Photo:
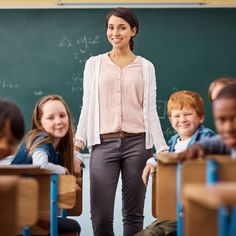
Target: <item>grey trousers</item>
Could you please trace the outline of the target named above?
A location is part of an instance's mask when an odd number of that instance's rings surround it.
[[[94,236],[114,236],[113,227],[114,202],[117,185],[120,173],[121,173],[122,185],[122,205],[123,227],[123,236],[131,236],[143,229],[143,213],[146,188],[142,181],[142,172],[145,166],[147,159],[152,156],[152,150],[145,148],[145,136],[137,136],[120,139],[109,139],[103,140],[101,144],[93,146],[91,155],[90,166],[90,190],[91,210],[91,214]]]

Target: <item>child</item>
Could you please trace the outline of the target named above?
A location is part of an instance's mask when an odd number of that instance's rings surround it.
[[[71,117],[69,108],[61,97],[56,95],[50,95],[41,98],[37,103],[33,112],[32,123],[32,130],[28,133],[26,141],[21,146],[16,154],[12,164],[28,164],[39,165],[43,168],[48,169],[57,174],[74,174],[73,142],[73,134]]]
[[[213,113],[216,129],[219,135],[214,137],[205,139],[192,146],[181,153],[179,153],[177,158],[182,161],[187,159],[200,158],[204,158],[206,154],[230,154],[233,159],[236,159],[236,83],[232,83],[225,86],[219,93],[215,99],[213,103]]]
[[[198,141],[205,137],[210,137],[216,134],[213,131],[203,126],[204,117],[205,115],[204,108],[204,104],[203,100],[200,95],[194,92],[190,91],[182,90],[184,91],[178,91],[172,94],[169,99],[167,103],[167,111],[169,119],[173,128],[178,133],[171,137],[168,143],[170,152],[174,152],[178,153],[184,150]],[[149,172],[154,169],[157,163],[153,160],[149,160],[144,170],[143,176],[143,180],[145,184],[147,184]]]
[[[32,129],[28,134],[26,139],[17,152],[11,164],[28,164],[39,165],[43,168],[48,169],[57,174],[74,174],[73,139],[72,121],[69,109],[62,97],[55,95],[50,95],[41,98],[37,103],[34,109],[32,119]],[[58,232],[61,233],[67,232],[79,234],[80,232],[80,226],[76,221],[69,219],[59,219],[58,224]]]
[[[167,103],[167,110],[169,119],[173,128],[177,133],[171,137],[168,143],[169,147],[169,152],[173,152],[178,153],[184,150],[188,147],[192,145],[196,142],[203,139],[205,137],[210,137],[216,135],[213,131],[203,126],[204,117],[205,115],[204,108],[204,104],[203,100],[200,95],[194,92],[190,91],[182,90],[184,91],[178,91],[172,94],[169,99]],[[157,235],[176,235],[176,222],[172,221],[154,221],[151,225],[147,226],[148,227],[134,236]],[[151,168],[155,168],[157,164],[156,162],[152,162],[153,164],[149,162],[145,168],[145,169],[152,165]],[[143,180],[146,185],[148,181],[148,174],[143,176]],[[170,232],[168,234],[164,232]]]
[[[208,96],[211,102],[215,99],[220,90],[225,86],[229,84],[234,83],[236,82],[236,78],[228,76],[224,76],[226,77],[221,77],[215,80],[209,85],[208,92]]]
[[[8,156],[13,154],[16,146],[19,141],[23,138],[24,134],[24,123],[23,116],[19,108],[13,103],[9,101],[2,99],[0,99],[0,161],[1,159],[0,164],[10,164],[11,160],[11,156]]]

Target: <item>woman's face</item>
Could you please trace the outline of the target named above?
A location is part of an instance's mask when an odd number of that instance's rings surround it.
[[[4,125],[4,126],[0,131],[0,160],[5,158],[6,157],[14,153],[15,148],[18,141],[13,135],[11,129],[10,125],[10,121],[8,120],[7,120]]]
[[[108,22],[107,31],[107,36],[108,40],[114,48],[121,49],[125,48],[130,47],[129,44],[130,38],[134,36],[136,32],[136,28],[134,27],[132,30],[128,22],[119,17],[113,15],[109,18]]]

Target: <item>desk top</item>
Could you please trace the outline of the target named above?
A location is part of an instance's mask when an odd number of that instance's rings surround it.
[[[236,183],[234,182],[220,182],[218,183],[213,185],[199,184],[187,184],[184,188],[184,193],[185,197],[201,204],[206,206],[210,208],[216,209],[222,205],[231,206],[235,205],[236,203]]]
[[[22,174],[37,175],[50,175],[52,174],[50,170],[40,168],[40,166],[30,165],[0,165],[0,174],[3,175],[13,175],[11,174],[18,175]]]

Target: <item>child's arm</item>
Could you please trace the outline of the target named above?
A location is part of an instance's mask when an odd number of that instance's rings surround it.
[[[69,172],[65,167],[51,163],[48,161],[48,157],[47,153],[41,150],[35,150],[32,155],[32,159],[33,165],[38,165],[42,168],[48,169],[49,170],[53,172],[51,173],[60,174],[69,174]]]
[[[149,175],[152,175],[154,172],[155,174],[156,168],[157,163],[153,157],[152,157],[154,162],[156,163],[154,164],[153,164],[149,162],[148,164],[148,161],[143,171],[142,175],[142,179],[145,186],[147,186],[148,185]]]

